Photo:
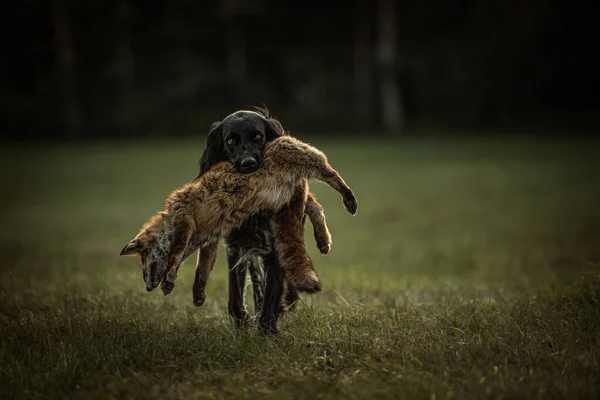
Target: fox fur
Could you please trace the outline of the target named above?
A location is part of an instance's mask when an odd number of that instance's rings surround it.
[[[219,162],[197,180],[176,190],[167,198],[164,209],[153,216],[143,225],[139,233],[121,250],[121,255],[140,255],[144,280],[148,292],[160,285],[166,295],[172,290],[180,265],[195,251],[200,249],[198,257],[206,259],[201,264],[209,267],[204,271],[196,271],[196,277],[203,275],[207,278],[214,263],[214,255],[203,250],[213,248],[220,238],[242,225],[246,218],[259,212],[278,213],[293,199],[299,187],[306,193],[306,179],[316,179],[326,183],[341,194],[344,206],[352,215],[356,214],[358,203],[353,192],[336,170],[331,167],[324,153],[312,146],[290,136],[282,136],[265,145],[263,164],[256,172],[241,175],[227,162]],[[274,245],[285,274],[287,282],[299,290],[313,293],[321,290],[322,285],[303,247],[300,252],[297,246],[281,246],[279,240],[285,240],[290,232],[288,227],[278,226],[275,218],[272,223],[274,234]]]
[[[331,247],[331,235],[328,229],[323,208],[312,193],[308,192],[308,185],[305,179],[296,190],[294,197],[288,205],[271,217],[269,224],[270,230],[279,232],[278,243],[280,249],[284,246],[291,247],[287,250],[279,250],[284,254],[305,254],[304,239],[304,215],[308,216],[313,226],[314,237],[318,248],[322,255],[326,255]],[[245,268],[249,267],[254,287],[255,304],[258,313],[263,300],[262,285],[262,270],[259,264],[259,258],[268,257],[273,242],[260,231],[245,230],[243,234],[256,235],[256,237],[245,237],[243,242],[246,246],[253,243],[258,244],[253,247],[235,247],[237,259],[236,263],[230,267],[230,286],[232,279],[239,281],[233,283],[235,288],[243,288],[244,283],[238,280],[245,278]],[[219,243],[215,242],[200,249],[196,265],[196,273],[193,288],[193,302],[196,307],[204,304],[206,297],[205,289],[216,258]],[[244,324],[249,317],[243,305],[238,303],[241,299],[233,298],[230,293],[229,310],[237,323]],[[293,304],[298,300],[297,289],[289,284],[284,284],[281,309],[293,308]],[[299,257],[305,268],[312,268],[312,263],[308,255]],[[290,259],[289,262],[297,262],[298,256],[295,261]],[[233,248],[226,248],[228,253]],[[258,278],[253,274],[261,274]],[[260,293],[255,292],[260,289]],[[260,281],[257,285],[256,280]]]

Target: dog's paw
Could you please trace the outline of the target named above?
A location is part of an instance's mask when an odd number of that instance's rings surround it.
[[[234,323],[237,328],[247,328],[251,326],[252,318],[245,310],[241,314],[233,318]]]
[[[161,283],[161,289],[163,293],[165,296],[171,293],[174,287],[174,283],[171,282],[166,280],[163,280]]]
[[[281,305],[279,309],[279,314],[283,316],[283,315],[290,314],[296,311],[298,300],[294,301],[289,304],[286,303]]]
[[[259,335],[265,337],[274,336],[279,334],[279,332],[276,326],[276,323],[271,323],[267,324],[260,324],[258,329]]]
[[[356,215],[358,204],[357,200],[352,191],[350,189],[343,197],[343,203],[348,212],[349,212],[353,215]]]

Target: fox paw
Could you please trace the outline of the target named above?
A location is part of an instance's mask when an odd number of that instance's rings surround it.
[[[325,239],[326,238],[321,238],[315,235],[316,243],[317,241],[317,246],[321,254],[324,255],[328,254],[331,248],[331,241],[329,238]]]
[[[357,200],[352,191],[351,190],[343,195],[343,203],[348,212],[349,212],[353,215],[356,215],[358,204]]]
[[[163,293],[165,296],[171,293],[174,288],[174,283],[164,280],[161,282],[161,289]]]
[[[198,288],[194,287],[193,290],[193,302],[194,306],[199,307],[203,305],[206,299],[206,293],[204,289],[202,288]]]

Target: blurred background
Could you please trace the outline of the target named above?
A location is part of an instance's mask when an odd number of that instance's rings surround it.
[[[14,138],[92,138],[114,136],[198,135],[206,133],[210,123],[241,107],[266,104],[289,130],[301,132],[404,134],[412,132],[490,131],[567,129],[588,130],[597,126],[594,113],[598,104],[597,72],[600,66],[592,48],[583,45],[599,33],[591,0],[574,2],[531,0],[508,1],[442,0],[355,0],[346,2],[250,0],[156,1],[126,0],[23,0],[5,2],[8,40],[0,65],[2,131]]]
[[[0,131],[8,140],[0,144],[0,337],[0,398],[222,398],[391,398],[390,393],[405,398],[597,398],[600,325],[600,154],[597,140],[599,99],[597,42],[599,27],[596,2],[545,0],[354,0],[345,2],[252,0],[8,0],[3,3],[4,46],[0,64]],[[322,150],[359,199],[356,218],[344,211],[339,194],[323,184],[311,183],[311,189],[324,207],[333,242],[328,256],[319,255],[310,223],[305,224],[305,246],[325,287],[322,293],[302,296],[298,311],[280,320],[283,342],[264,341],[235,329],[228,318],[228,279],[225,249],[221,245],[202,308],[192,306],[195,255],[186,260],[171,295],[146,291],[138,259],[118,255],[173,189],[195,178],[210,124],[241,108],[265,104],[292,134]],[[254,312],[250,286],[245,294],[249,311]]]

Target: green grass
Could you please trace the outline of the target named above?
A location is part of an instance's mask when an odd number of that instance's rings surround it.
[[[356,218],[344,211],[338,194],[318,182],[311,187],[324,207],[334,243],[329,256],[319,255],[307,222],[306,246],[326,287],[320,295],[305,296],[297,311],[281,320],[279,336],[265,339],[252,330],[236,330],[227,316],[226,265],[222,247],[207,290],[208,298],[203,308],[192,307],[193,259],[184,264],[174,291],[165,298],[160,291],[146,293],[137,259],[117,256],[145,220],[159,208],[170,191],[195,176],[197,160],[205,140],[58,146],[3,147],[0,151],[1,196],[0,265],[0,398],[345,398],[596,398],[600,392],[600,159],[595,142],[501,139],[416,139],[385,143],[316,139],[309,140],[327,153],[332,164],[353,188],[360,203]]]

